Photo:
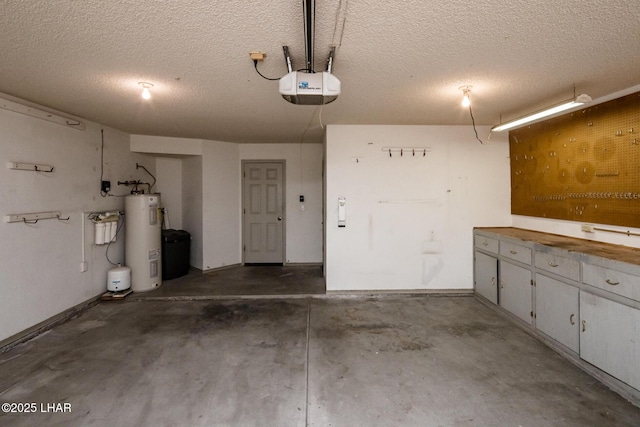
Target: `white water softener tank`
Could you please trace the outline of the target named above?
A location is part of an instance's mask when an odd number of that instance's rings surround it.
[[[148,291],[154,289],[162,284],[161,259],[161,233],[160,194],[142,194],[140,195],[129,195],[125,197],[125,255],[126,265],[131,268],[131,289],[135,292]]]
[[[124,291],[130,288],[131,280],[131,270],[129,267],[117,265],[119,267],[110,269],[107,274],[107,290],[113,292],[117,292]]]

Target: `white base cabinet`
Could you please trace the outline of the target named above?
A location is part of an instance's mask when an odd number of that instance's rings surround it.
[[[495,304],[498,304],[498,273],[497,268],[498,262],[496,258],[477,251],[475,255],[474,271],[475,277],[474,279],[476,292],[478,293],[488,300]]]
[[[522,267],[500,260],[500,279],[499,302],[501,306],[527,323],[531,324],[533,315],[532,308],[532,278],[531,271]]]
[[[537,273],[535,283],[536,327],[544,333],[577,353],[580,351],[579,334],[580,313],[579,308],[579,288]]]
[[[640,253],[638,249],[514,228],[482,228],[474,230],[474,282],[476,294],[496,307],[498,311],[507,312],[524,321],[518,324],[627,398],[640,405]]]
[[[635,388],[640,390],[640,310],[582,291],[580,295],[581,325],[580,350],[580,357],[588,362]]]

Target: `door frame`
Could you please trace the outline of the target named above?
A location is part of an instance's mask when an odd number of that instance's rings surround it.
[[[242,263],[245,266],[245,255],[246,251],[244,250],[246,233],[244,216],[245,204],[245,177],[244,173],[246,164],[257,163],[282,163],[282,169],[282,240],[281,244],[283,257],[282,264],[287,265],[286,242],[287,207],[286,202],[286,159],[242,159],[240,172],[241,176],[241,207],[240,211],[241,221],[241,241]]]

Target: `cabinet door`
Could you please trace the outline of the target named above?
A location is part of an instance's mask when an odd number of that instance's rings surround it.
[[[640,390],[640,310],[581,291],[580,298],[581,331],[580,344],[580,357],[613,376],[635,388]]]
[[[532,274],[530,270],[514,265],[508,262],[500,261],[500,279],[499,302],[502,307],[526,322],[532,324],[532,285],[531,287]]]
[[[536,308],[536,327],[542,332],[578,353],[579,349],[579,289],[575,287],[537,273],[535,290]]]
[[[475,273],[475,278],[474,283],[476,292],[495,304],[498,303],[497,278],[497,259],[479,252],[475,252],[475,263],[474,267]]]

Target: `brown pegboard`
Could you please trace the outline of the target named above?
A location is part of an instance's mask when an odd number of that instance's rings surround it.
[[[511,208],[512,214],[633,227],[640,227],[640,92],[509,132],[511,176]]]

